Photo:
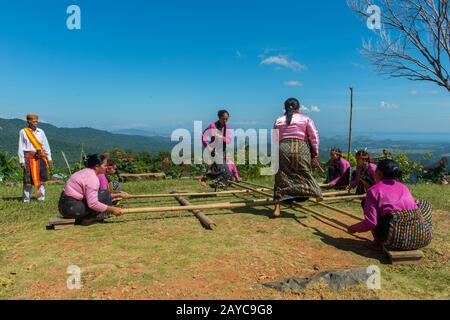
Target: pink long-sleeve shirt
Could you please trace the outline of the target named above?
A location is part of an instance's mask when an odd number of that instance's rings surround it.
[[[109,186],[109,182],[107,177],[106,174],[102,173],[97,175],[98,178],[100,183],[100,189],[101,191],[108,190]],[[116,197],[116,195],[112,193],[111,194],[111,199],[117,198]]]
[[[279,117],[275,122],[273,129],[278,129],[278,133],[274,140],[277,142],[287,139],[291,138],[300,140],[308,142],[311,148],[311,155],[313,159],[319,156],[319,144],[320,140],[318,131],[315,125],[313,120],[307,116],[299,113],[294,113],[292,119],[291,124],[287,126],[287,119],[286,115]]]
[[[369,163],[366,171],[366,175],[370,177],[375,180],[375,172],[377,168],[377,165],[373,163]],[[350,187],[353,188],[357,187],[358,184],[360,179],[362,168],[358,167],[357,166],[356,172],[355,179],[351,181]]]
[[[98,201],[98,194],[100,186],[99,178],[94,170],[89,168],[85,168],[73,174],[69,179],[65,186],[64,191],[64,195],[71,197],[80,201],[86,199],[87,204],[89,208],[95,211],[99,212],[103,212],[107,211],[107,205],[106,205]]]
[[[351,167],[350,162],[345,159],[341,157],[338,161],[339,163],[340,172],[340,176],[330,182],[331,183],[333,183],[338,184],[344,177],[345,172]]]
[[[418,207],[409,189],[403,184],[393,179],[386,179],[378,182],[368,190],[364,210],[364,219],[363,221],[352,226],[352,228],[358,232],[366,232],[375,229],[383,216],[396,211],[417,209]]]
[[[230,161],[228,163],[228,167],[229,169],[232,173],[235,178],[239,180],[240,178],[236,165],[235,166],[234,162]]]
[[[216,122],[214,122],[209,125],[203,132],[202,137],[202,141],[203,145],[205,148],[209,145],[213,143],[215,140],[217,132],[218,133],[224,138],[223,141],[227,144],[231,143],[233,138],[230,126],[228,125],[220,130],[216,127]],[[226,136],[224,137],[224,132],[225,128],[227,130],[226,132]],[[210,138],[210,141],[208,141],[208,138]]]

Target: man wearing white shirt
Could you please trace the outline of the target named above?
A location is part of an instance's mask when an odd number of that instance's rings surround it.
[[[24,172],[24,195],[23,202],[28,203],[31,199],[32,187],[35,186],[38,191],[37,197],[39,201],[45,201],[45,188],[44,183],[48,181],[49,170],[53,167],[51,155],[51,150],[45,134],[43,130],[38,128],[38,115],[29,114],[27,117],[28,127],[20,131],[19,136],[18,156],[20,164]]]

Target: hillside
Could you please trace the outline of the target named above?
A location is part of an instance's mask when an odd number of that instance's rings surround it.
[[[82,143],[86,153],[95,153],[102,152],[116,148],[125,149],[131,149],[135,151],[140,151],[157,152],[163,150],[171,150],[172,144],[169,138],[159,137],[158,136],[150,137],[115,134],[105,131],[88,128],[59,128],[50,124],[40,123],[39,127],[45,130],[48,139],[49,139],[55,164],[58,166],[63,166],[61,151],[65,153],[68,158],[69,162],[79,161],[81,148]],[[11,154],[15,155],[17,152],[18,134],[21,129],[27,126],[26,121],[15,119],[4,119],[0,118],[0,150],[6,150]]]
[[[79,161],[82,143],[86,153],[94,153],[117,148],[138,152],[145,151],[152,153],[171,149],[174,144],[168,137],[159,136],[155,133],[141,130],[127,129],[121,130],[122,134],[88,128],[61,128],[43,122],[39,126],[44,129],[50,142],[56,166],[63,166],[61,151],[64,151],[68,158],[69,162]],[[413,159],[420,162],[434,162],[442,156],[450,156],[450,143],[436,142],[393,141],[389,140],[380,141],[357,135],[353,140],[353,149],[363,148],[367,147],[372,154],[379,155],[384,148],[390,151],[406,153]],[[25,121],[17,119],[0,119],[0,150],[6,150],[11,154],[15,155],[17,151],[18,132],[27,125]],[[330,148],[336,146],[340,147],[347,153],[347,136],[335,136],[333,137],[321,137],[321,157],[326,157]],[[423,157],[424,153],[433,153],[433,159],[425,161]]]

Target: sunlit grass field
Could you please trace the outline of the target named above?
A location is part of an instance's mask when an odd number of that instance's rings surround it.
[[[337,207],[346,209],[349,216],[318,207],[313,208],[321,215],[310,214],[297,209],[284,208],[282,219],[269,219],[272,208],[264,207],[246,209],[205,211],[217,225],[214,231],[205,230],[191,212],[139,214],[113,218],[104,223],[86,227],[78,226],[60,231],[45,230],[49,217],[58,215],[56,204],[63,186],[48,186],[46,203],[20,203],[21,186],[0,186],[0,299],[450,299],[450,266],[449,262],[450,242],[450,186],[426,185],[410,186],[416,198],[430,199],[434,207],[435,238],[432,244],[424,249],[425,259],[417,266],[391,266],[382,252],[377,252],[368,246],[372,238],[370,234],[351,236],[344,231],[347,225],[358,221],[362,216],[361,206],[357,202],[333,203]],[[279,292],[262,286],[263,283],[294,277],[299,278],[308,277],[323,271],[364,266],[379,265],[382,273],[381,290],[372,291],[361,285],[336,292],[326,286],[317,285],[298,293]],[[196,180],[166,180],[126,183],[121,185],[124,190],[133,194],[193,191],[211,191],[201,187]],[[68,265],[78,265],[81,269],[81,289],[69,290],[66,286]],[[124,207],[180,205],[173,198],[135,201],[123,202]],[[236,197],[213,197],[202,199],[185,197],[193,203],[236,201]],[[268,178],[253,181],[270,187],[274,182]],[[239,198],[252,198],[247,194]],[[265,196],[254,196],[259,199]]]

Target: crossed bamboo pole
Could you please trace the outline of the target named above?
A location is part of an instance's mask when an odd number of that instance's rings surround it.
[[[230,202],[207,204],[196,205],[176,206],[154,207],[122,209],[123,214],[148,213],[152,213],[157,212],[159,213],[164,212],[187,211],[197,210],[218,209],[229,209],[242,208],[262,206],[273,205],[278,202],[274,201],[270,201],[266,199],[260,200],[250,200]]]
[[[194,211],[214,209],[228,209],[243,208],[273,205],[279,202],[277,201],[266,199],[259,200],[251,200],[217,203],[196,205],[188,204],[183,198],[182,206],[149,207],[124,209],[122,210],[123,214],[147,213],[162,212],[189,211]],[[200,193],[177,193],[165,194],[149,195],[133,196],[143,198],[168,197],[176,197],[174,198],[190,195],[208,195],[250,193],[257,193],[268,197],[269,199],[273,197],[273,195],[265,191],[274,189],[265,187],[257,189],[252,187],[246,186],[241,183],[231,182],[232,185],[244,188],[244,190],[234,190],[218,192]],[[310,201],[320,205],[324,201],[363,199],[366,195],[355,195],[357,196],[335,197],[327,197],[320,201],[316,199],[310,199]],[[312,212],[312,209],[306,208],[299,204],[293,204],[296,206]],[[244,183],[257,186],[256,184],[245,182]],[[341,209],[337,209],[330,206],[329,207],[336,211]]]
[[[317,199],[313,198],[309,200],[316,203],[320,203],[324,201],[331,201],[346,200],[363,199],[367,196],[365,195],[349,195],[348,191],[344,191],[340,192],[336,192],[324,193],[323,196],[323,200],[321,201],[317,201]],[[244,181],[246,182],[235,183],[237,182],[231,182],[233,185],[238,186],[242,188],[247,188],[247,189],[260,194],[274,196],[265,192],[261,192],[257,189],[249,187],[242,185],[243,184],[251,185],[256,187],[263,188],[273,191],[273,189],[266,186],[264,186],[257,184]],[[344,194],[346,195],[348,196],[344,196]]]
[[[150,194],[136,195],[132,195],[122,200],[135,199],[160,198],[169,198],[177,196],[183,197],[188,196],[200,196],[198,197],[205,196],[203,197],[212,196],[216,196],[214,195],[220,196],[239,194],[245,194],[254,193],[251,191],[246,189],[244,190],[230,190],[218,192],[194,192],[178,193],[174,194],[170,193],[164,194]],[[266,188],[262,188],[257,190],[261,191],[270,191],[270,189]]]

